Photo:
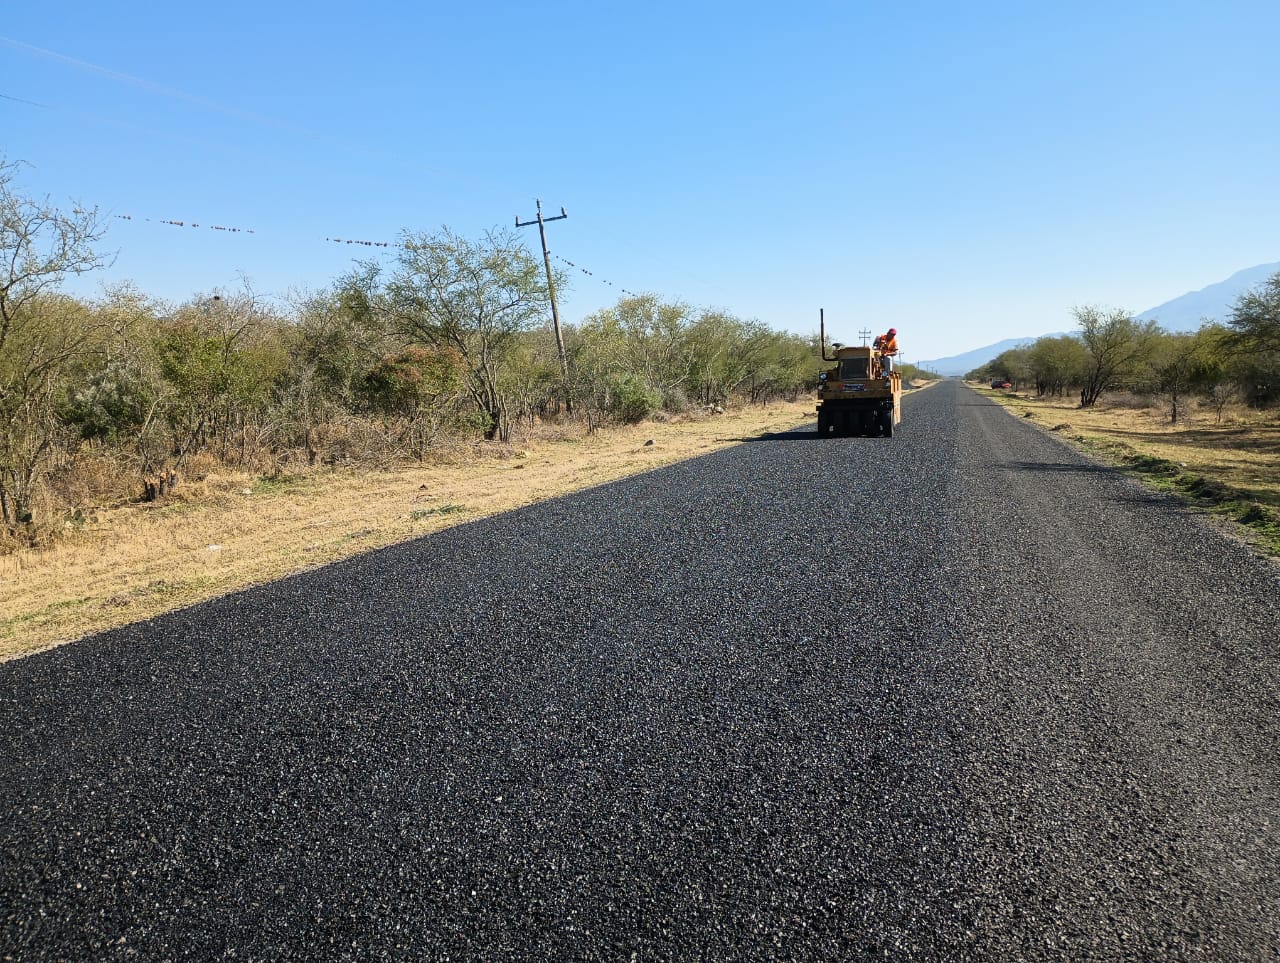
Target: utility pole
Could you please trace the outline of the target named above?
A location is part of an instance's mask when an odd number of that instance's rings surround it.
[[[516,215],[516,227],[523,227],[537,223],[539,230],[553,317],[553,323],[562,378],[562,385],[564,393],[566,412],[572,415],[572,403],[569,385],[567,359],[556,299],[549,251],[545,231],[545,223],[567,218],[567,214],[562,206],[560,215],[544,218],[540,199],[536,199],[537,219],[523,222]]]
[[[871,329],[861,329],[858,333],[862,340],[863,346],[866,346],[872,333]]]

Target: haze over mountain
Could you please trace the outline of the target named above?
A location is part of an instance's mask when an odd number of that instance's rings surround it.
[[[1185,294],[1136,315],[1137,319],[1143,321],[1154,320],[1165,330],[1175,332],[1196,331],[1205,320],[1224,321],[1240,296],[1280,271],[1280,262],[1259,265],[1239,271],[1224,280]],[[1054,336],[1064,332],[1053,332],[1034,336],[1004,340],[953,356],[916,362],[921,367],[948,376],[960,376],[988,362],[1004,351],[1031,343],[1039,337]]]
[[[1012,339],[1007,339],[960,354],[939,359],[917,362],[919,367],[947,376],[960,376],[986,363],[1004,351],[1025,346],[1035,341],[1037,337],[1023,337]]]
[[[1280,262],[1260,265],[1239,271],[1225,280],[1208,286],[1198,291],[1190,292],[1141,313],[1135,317],[1142,321],[1155,320],[1164,330],[1179,332],[1196,331],[1205,320],[1225,321],[1238,298],[1270,277],[1280,271]]]

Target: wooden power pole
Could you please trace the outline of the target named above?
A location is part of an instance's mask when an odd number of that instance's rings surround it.
[[[545,223],[567,218],[567,214],[562,206],[560,215],[544,218],[540,199],[536,199],[537,214],[535,219],[522,222],[516,215],[516,227],[523,227],[538,224],[552,311],[554,331],[562,377],[562,386],[564,393],[566,412],[572,415],[572,403],[568,375],[567,358],[555,294],[550,255],[546,240]]]

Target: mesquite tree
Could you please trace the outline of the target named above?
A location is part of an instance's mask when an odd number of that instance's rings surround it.
[[[385,306],[399,334],[407,343],[454,350],[462,357],[467,372],[467,388],[485,420],[484,434],[488,440],[507,436],[507,402],[502,389],[503,369],[522,332],[528,331],[548,316],[550,302],[542,265],[531,256],[511,229],[492,230],[477,241],[466,239],[445,228],[435,235],[407,235],[394,272],[387,286]]]
[[[1139,322],[1124,310],[1107,310],[1089,306],[1075,309],[1073,313],[1081,329],[1079,337],[1087,352],[1086,366],[1082,378],[1080,408],[1091,408],[1103,392],[1113,387],[1124,378],[1132,374],[1148,353],[1158,328],[1155,322]]]
[[[87,321],[83,307],[54,294],[58,284],[70,274],[79,274],[101,266],[106,259],[93,248],[104,233],[96,210],[61,212],[46,199],[38,202],[12,190],[15,164],[0,162],[0,525],[9,534],[30,521],[33,486],[61,423],[54,415],[65,374],[96,336],[95,325]]]

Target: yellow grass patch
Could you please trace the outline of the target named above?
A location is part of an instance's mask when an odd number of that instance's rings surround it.
[[[199,481],[184,481],[175,494],[158,503],[129,505],[87,513],[83,528],[48,548],[0,556],[0,659],[15,657],[373,549],[724,448],[761,434],[792,428],[813,417],[813,399],[731,410],[724,414],[601,430],[591,435],[559,428],[515,445],[476,445],[437,463],[382,472],[326,471],[271,480],[229,473],[211,474]]]

